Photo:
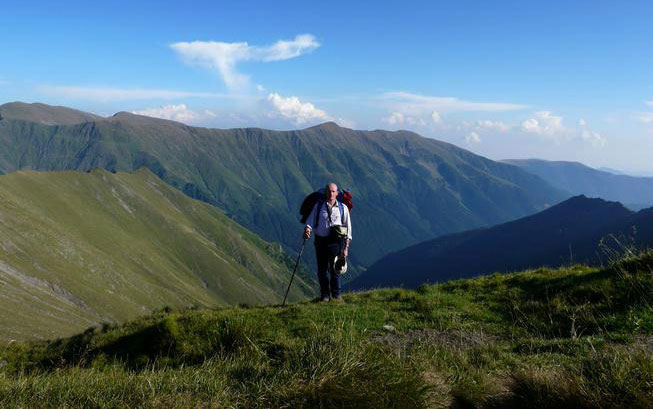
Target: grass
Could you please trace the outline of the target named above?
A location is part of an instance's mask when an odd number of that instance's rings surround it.
[[[344,295],[344,304],[297,303],[286,307],[241,307],[210,310],[163,310],[125,324],[95,327],[73,337],[46,342],[14,343],[0,348],[0,406],[15,407],[326,407],[394,407],[515,408],[532,406],[534,402],[544,408],[576,407],[581,408],[653,408],[653,252],[647,251],[621,259],[602,269],[576,266],[554,270],[544,269],[422,286],[416,290],[386,289]]]
[[[180,308],[196,305],[209,308],[240,303],[265,304],[280,302],[283,298],[295,260],[282,251],[281,246],[266,242],[230,219],[214,207],[190,198],[165,183],[146,169],[133,173],[113,173],[97,169],[90,172],[17,172],[0,176],[0,270],[3,282],[0,288],[0,341],[42,339],[75,334],[99,322],[122,322],[168,305]],[[289,294],[290,301],[305,300],[312,291],[313,280],[300,271]]]

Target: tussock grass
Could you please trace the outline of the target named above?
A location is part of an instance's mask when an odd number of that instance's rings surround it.
[[[345,295],[343,304],[294,303],[288,307],[241,307],[213,310],[164,310],[119,326],[103,325],[72,337],[47,342],[13,343],[0,347],[0,406],[7,407],[310,407],[417,408],[428,407],[513,408],[530,406],[596,408],[628,407],[639,408],[653,407],[653,273],[653,253],[649,251],[615,261],[602,269],[576,266],[555,270],[545,269],[423,286],[416,290],[386,289]]]

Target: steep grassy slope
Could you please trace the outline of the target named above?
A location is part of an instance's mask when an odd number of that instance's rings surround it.
[[[524,160],[503,160],[502,162],[514,165],[542,178],[552,185],[575,195],[582,194],[592,197],[598,197],[608,200],[618,201],[636,210],[653,206],[653,177],[637,177],[625,175],[617,175],[607,172],[591,168],[580,163],[561,161],[550,161],[535,159],[526,159]]]
[[[0,369],[0,405],[51,407],[68,406],[120,407],[308,407],[416,408],[427,407],[478,408],[546,408],[649,408],[653,406],[653,253],[649,252],[617,262],[604,270],[579,266],[557,270],[544,269],[458,281],[411,290],[388,289],[346,295],[344,304],[294,304],[287,308],[269,307],[196,311],[162,312],[116,327],[92,328],[77,336],[46,343],[12,344],[0,349],[4,369]]]
[[[538,178],[516,167],[492,161],[446,143],[421,137],[411,132],[355,131],[329,123],[298,131],[279,132],[255,128],[223,130],[190,127],[179,123],[119,112],[111,118],[70,125],[50,125],[6,117],[0,121],[0,173],[21,169],[51,170],[72,169],[86,170],[101,167],[111,170],[130,170],[145,166],[170,184],[190,195],[218,206],[239,222],[268,240],[282,243],[289,249],[297,250],[297,238],[301,233],[298,210],[303,197],[329,180],[335,180],[343,187],[353,187],[356,205],[353,215],[354,240],[351,261],[357,266],[366,266],[387,253],[442,234],[498,223],[534,213],[567,197]]]
[[[211,206],[188,197],[163,182],[148,170],[114,174],[104,170],[96,170],[90,173],[68,171],[39,173],[22,171],[0,176],[0,339],[29,339],[69,334],[98,323],[120,321],[166,306],[211,306],[244,303],[277,303],[283,295],[289,275],[287,265],[292,262],[276,247],[263,241],[254,234],[238,225]],[[293,299],[301,299],[310,289],[301,277],[291,293]]]

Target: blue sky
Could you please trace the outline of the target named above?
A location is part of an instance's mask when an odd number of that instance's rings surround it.
[[[650,156],[653,146],[653,2],[398,2],[331,2],[327,5],[302,2],[251,2],[237,5],[233,2],[97,2],[25,2],[2,4],[0,31],[3,44],[0,60],[0,103],[16,100],[64,105],[108,116],[123,110],[172,119],[191,124],[221,128],[255,126],[277,129],[302,128],[329,120],[358,129],[407,129],[461,146],[493,159],[538,157],[555,160],[577,160],[593,166],[607,166],[630,171],[653,172]]]

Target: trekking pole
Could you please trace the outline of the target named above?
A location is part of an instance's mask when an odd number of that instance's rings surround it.
[[[291,279],[284,297],[282,307],[285,307],[287,297],[293,281],[297,267],[303,252],[305,244],[307,240],[308,239],[304,238],[303,241],[301,249],[299,254],[292,274]]]

